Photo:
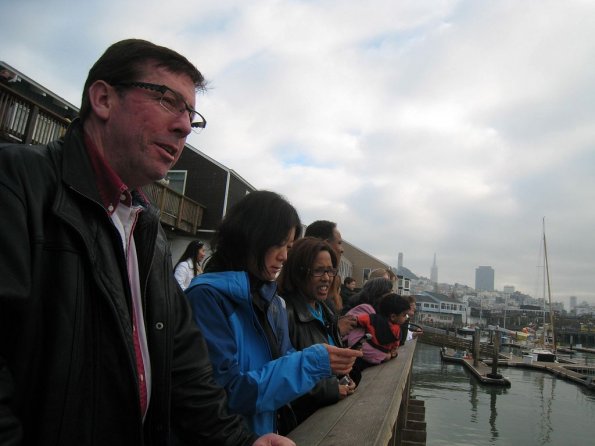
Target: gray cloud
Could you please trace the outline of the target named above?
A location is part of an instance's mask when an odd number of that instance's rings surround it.
[[[595,6],[579,1],[474,2],[470,1],[381,1],[371,5],[352,1],[250,1],[191,2],[171,1],[166,8],[158,1],[103,2],[27,1],[4,6],[0,23],[4,31],[3,59],[76,105],[88,68],[109,43],[132,35],[171,46],[191,58],[211,81],[211,90],[196,101],[209,120],[209,128],[189,142],[232,168],[257,187],[277,190],[290,198],[306,223],[321,217],[337,221],[346,239],[395,266],[398,252],[405,252],[405,265],[427,277],[436,251],[441,280],[473,285],[475,267],[485,264],[494,266],[497,286],[512,285],[529,294],[535,291],[542,216],[546,216],[554,299],[564,300],[572,294],[595,302],[594,174],[595,143],[594,32]]]

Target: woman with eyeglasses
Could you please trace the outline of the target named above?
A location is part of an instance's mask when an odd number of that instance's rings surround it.
[[[316,345],[298,352],[294,350],[289,340],[287,316],[284,303],[277,293],[276,278],[286,261],[288,251],[301,234],[301,224],[296,209],[280,195],[267,191],[255,191],[246,196],[230,209],[220,225],[212,243],[214,252],[205,265],[205,272],[194,279],[186,291],[193,311],[194,318],[206,340],[215,378],[227,392],[229,412],[243,414],[250,428],[260,435],[272,432],[285,434],[295,426],[295,417],[287,403],[311,390],[317,382],[339,372],[348,373],[357,357],[350,349],[341,349],[328,345]]]
[[[334,277],[338,274],[336,253],[326,241],[311,237],[306,237],[295,242],[290,250],[286,264],[278,279],[280,295],[286,300],[290,336],[293,346],[298,350],[306,349],[313,345],[324,343],[343,347],[337,324],[337,316],[325,303]],[[334,376],[318,383],[310,393],[292,402],[292,407],[300,423],[322,406],[333,404],[353,393],[356,385],[346,376],[340,383],[338,377]]]

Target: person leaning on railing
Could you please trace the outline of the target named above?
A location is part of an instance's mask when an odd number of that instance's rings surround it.
[[[314,345],[323,343],[343,347],[336,316],[326,303],[333,278],[337,275],[337,258],[334,251],[326,241],[311,237],[306,237],[295,242],[289,253],[287,262],[278,279],[280,295],[286,300],[291,342],[297,350],[305,350]],[[292,406],[300,423],[320,407],[334,403],[354,393],[356,384],[348,378],[341,382],[334,376],[321,381],[306,395],[292,402]]]

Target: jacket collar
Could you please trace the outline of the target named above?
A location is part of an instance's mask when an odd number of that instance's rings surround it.
[[[83,195],[100,204],[107,211],[109,203],[105,203],[98,185],[106,181],[99,182],[99,178],[86,146],[86,140],[82,123],[78,117],[71,124],[63,138],[64,140],[65,149],[62,154],[62,177],[65,184]],[[148,207],[149,201],[140,189],[130,191],[132,204],[139,205],[145,208]],[[122,184],[118,183],[115,187],[120,188]],[[88,180],[93,177],[93,181]]]
[[[223,271],[221,272],[212,272],[200,274],[192,279],[189,287],[185,290],[187,294],[191,292],[192,288],[199,285],[207,285],[212,287],[222,294],[226,296],[232,301],[239,303],[249,301],[250,297],[250,287],[248,275],[245,271]]]
[[[204,273],[194,277],[186,291],[188,293],[194,286],[201,285],[207,285],[212,287],[229,298],[232,301],[239,303],[251,300],[250,277],[248,273],[244,271],[222,271],[220,272],[214,272]],[[277,283],[273,281],[271,282],[263,282],[258,286],[256,290],[263,299],[270,303],[277,294]]]
[[[90,160],[84,144],[84,134],[82,124],[78,118],[72,122],[63,138],[64,140],[64,150],[62,154],[62,177],[65,184],[85,196],[100,204],[101,204],[101,198],[96,183],[96,177]],[[91,177],[95,181],[88,181]]]
[[[305,297],[301,293],[297,293],[289,297],[294,306],[295,312],[301,322],[309,322],[316,319],[310,311],[309,306]],[[333,312],[329,308],[324,302],[319,302],[324,316],[324,319],[328,322],[332,322],[333,318]]]

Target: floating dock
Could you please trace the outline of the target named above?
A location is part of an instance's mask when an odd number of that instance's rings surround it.
[[[505,386],[507,387],[511,385],[510,381],[506,378],[498,374],[493,377],[492,369],[485,362],[479,361],[475,366],[473,358],[453,349],[444,347],[440,349],[441,359],[446,362],[458,363],[464,365],[481,383],[490,385]]]
[[[557,351],[560,352],[567,353],[571,353],[571,354],[579,352],[584,353],[595,354],[595,350],[594,348],[574,347],[557,347]]]
[[[595,348],[589,348],[574,346],[576,347],[573,347],[569,348],[569,351],[574,352],[578,352],[595,354]]]
[[[547,362],[530,360],[530,358],[511,355],[506,359],[498,359],[498,366],[517,367],[538,370],[550,373],[558,377],[574,382],[595,391],[595,366],[589,366],[577,364],[564,364],[556,362]],[[492,360],[485,358],[484,363],[491,366]]]

